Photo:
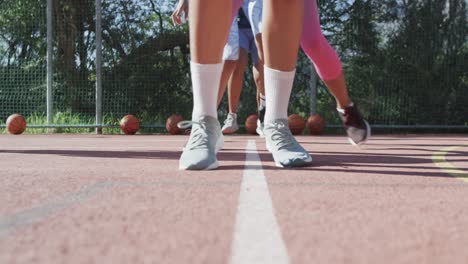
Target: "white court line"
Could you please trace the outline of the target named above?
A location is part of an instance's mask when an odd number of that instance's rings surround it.
[[[246,147],[246,157],[245,166],[241,188],[232,248],[231,264],[247,264],[251,263],[260,264],[285,264],[290,262],[286,247],[283,240],[279,226],[277,222],[268,187],[262,168],[260,158],[257,152],[256,145],[254,140],[249,140]]]

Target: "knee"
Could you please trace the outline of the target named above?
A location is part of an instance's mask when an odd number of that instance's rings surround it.
[[[326,46],[327,41],[322,33],[310,36],[306,36],[301,39],[301,46],[304,51],[309,55],[314,55],[322,52],[323,47]]]

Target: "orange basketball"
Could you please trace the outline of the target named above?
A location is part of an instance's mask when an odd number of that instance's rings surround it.
[[[293,114],[288,117],[288,122],[290,130],[293,135],[297,135],[302,134],[303,131],[305,127],[305,122],[303,118],[299,115],[297,114]]]
[[[245,126],[247,133],[252,134],[256,134],[257,122],[258,117],[256,114],[253,114],[249,115],[245,122]]]
[[[177,124],[182,121],[183,121],[183,117],[180,115],[173,114],[167,119],[166,124],[166,128],[168,132],[172,135],[175,135],[180,134],[184,131],[182,129],[178,128]]]
[[[17,135],[21,134],[25,131],[26,127],[26,121],[24,117],[22,115],[18,114],[15,114],[11,115],[7,118],[6,125],[8,132],[11,134]]]
[[[325,122],[323,118],[319,115],[312,115],[308,118],[307,122],[307,126],[309,130],[310,134],[315,135],[321,135],[323,132],[325,126]]]
[[[120,122],[120,129],[127,135],[133,135],[139,130],[140,126],[140,122],[138,118],[133,115],[127,115],[123,117]]]

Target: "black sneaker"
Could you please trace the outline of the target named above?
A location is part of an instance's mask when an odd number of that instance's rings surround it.
[[[343,109],[338,109],[338,112],[348,136],[349,142],[353,145],[363,144],[367,141],[371,134],[371,130],[370,126],[366,120],[364,119],[362,115],[358,109],[354,104]]]
[[[264,119],[266,111],[266,107],[262,105],[260,105],[260,108],[258,110],[258,118],[262,124],[263,122],[264,124]]]
[[[259,136],[263,138],[264,136],[263,130],[264,126],[264,121],[265,113],[266,109],[265,106],[261,105],[259,111],[258,109],[258,114],[257,125],[256,132]]]

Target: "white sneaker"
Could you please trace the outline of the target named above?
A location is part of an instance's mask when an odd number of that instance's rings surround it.
[[[287,119],[277,119],[270,123],[266,124],[263,131],[265,135],[267,149],[272,153],[275,163],[277,167],[297,167],[310,165],[312,158],[306,150],[296,141],[289,128]]]
[[[179,161],[179,169],[184,170],[205,170],[216,169],[218,166],[218,161],[216,157],[217,152],[222,148],[223,142],[223,134],[222,136],[220,125],[218,120],[209,116],[202,116],[198,122],[190,121],[183,121],[177,125],[181,128],[192,124],[192,128],[189,140],[185,146]]]
[[[229,113],[225,121],[223,126],[222,131],[225,134],[231,134],[235,132],[239,129],[239,126],[237,122],[237,114],[233,113]]]

